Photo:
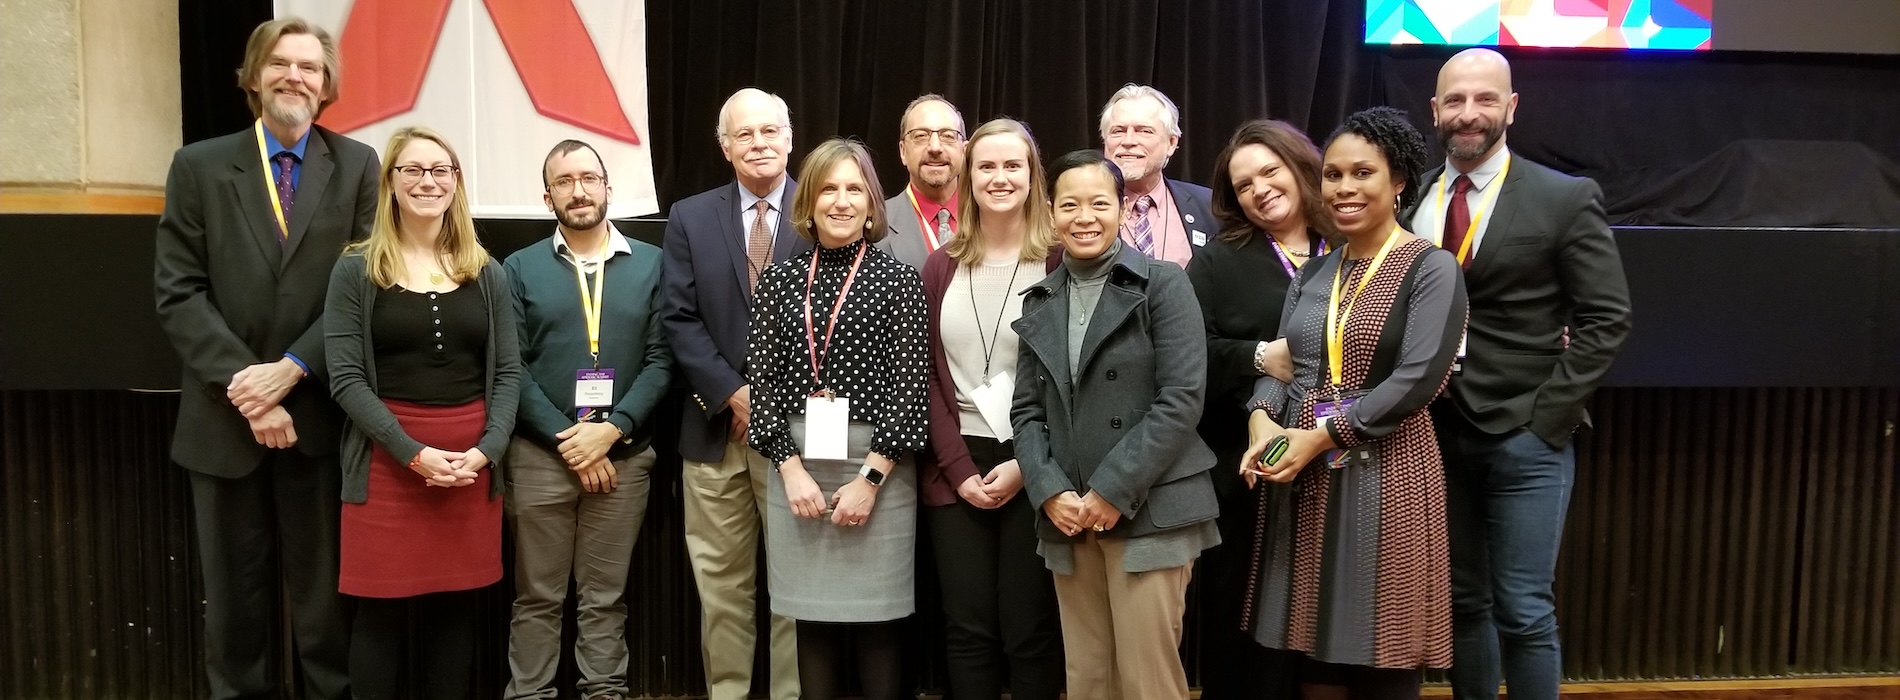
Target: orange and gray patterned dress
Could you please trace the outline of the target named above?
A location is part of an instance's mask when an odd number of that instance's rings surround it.
[[[1397,243],[1361,288],[1372,259],[1346,260],[1343,247],[1305,267],[1287,297],[1281,325],[1294,365],[1294,382],[1260,379],[1252,404],[1288,427],[1315,428],[1314,404],[1334,400],[1325,332],[1337,271],[1344,264],[1341,289],[1350,309],[1345,324],[1341,396],[1355,400],[1345,413],[1329,420],[1329,430],[1347,458],[1331,462],[1325,455],[1303,468],[1292,484],[1260,484],[1253,569],[1242,621],[1265,647],[1300,651],[1321,662],[1393,669],[1446,668],[1451,660],[1450,590],[1443,467],[1427,407],[1447,382],[1465,325],[1467,308],[1463,279],[1454,256],[1425,241],[1414,239]]]

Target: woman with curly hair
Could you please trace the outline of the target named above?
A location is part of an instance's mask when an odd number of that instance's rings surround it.
[[[1241,463],[1249,482],[1266,481],[1254,559],[1259,574],[1242,615],[1260,644],[1303,653],[1301,678],[1306,698],[1417,698],[1422,668],[1446,668],[1451,660],[1449,572],[1442,464],[1427,407],[1446,385],[1466,317],[1465,289],[1455,256],[1402,229],[1396,214],[1417,196],[1425,143],[1401,110],[1379,107],[1353,114],[1327,139],[1321,170],[1321,195],[1345,244],[1303,268],[1287,295],[1280,327],[1294,365],[1292,383],[1264,377],[1256,387],[1249,424],[1251,444]]]

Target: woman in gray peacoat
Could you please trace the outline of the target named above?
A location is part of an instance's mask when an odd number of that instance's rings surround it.
[[[1125,184],[1118,169],[1098,151],[1075,151],[1056,161],[1049,170],[1056,228],[1065,248],[1063,266],[1025,293],[1022,317],[1011,325],[1022,342],[1012,412],[1017,456],[1031,502],[1039,505],[1039,551],[1055,576],[1067,657],[1068,693],[1073,697],[1187,698],[1187,686],[1178,655],[1186,588],[1194,558],[1220,540],[1214,521],[1218,507],[1209,471],[1217,462],[1194,428],[1202,413],[1206,376],[1205,332],[1198,304],[1184,272],[1173,264],[1155,261],[1118,241]]]

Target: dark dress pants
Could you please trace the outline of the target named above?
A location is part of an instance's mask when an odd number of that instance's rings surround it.
[[[210,699],[278,698],[282,670],[273,667],[282,616],[279,601],[288,601],[296,656],[300,663],[305,698],[320,700],[349,698],[348,663],[350,613],[346,600],[338,591],[338,538],[340,511],[340,469],[334,456],[314,458],[295,450],[272,450],[254,472],[240,478],[223,478],[190,471],[196,529],[205,591],[205,659]]]

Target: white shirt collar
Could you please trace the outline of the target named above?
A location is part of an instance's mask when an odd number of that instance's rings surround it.
[[[1501,148],[1471,171],[1467,173],[1458,171],[1450,161],[1446,160],[1443,179],[1448,184],[1460,174],[1466,175],[1472,182],[1474,191],[1483,192],[1502,170],[1510,156],[1509,147]]]
[[[774,211],[778,211],[789,177],[781,177],[776,187],[763,198],[756,195],[742,185],[738,185],[741,198],[741,211],[748,211],[754,208],[757,202],[762,199],[766,200],[770,209]]]
[[[619,254],[632,254],[632,250],[624,235],[619,232],[616,226],[612,222],[608,222],[610,233],[608,237],[608,257]],[[578,255],[572,254],[561,229],[558,225],[551,241],[556,253],[573,261],[577,260]]]

